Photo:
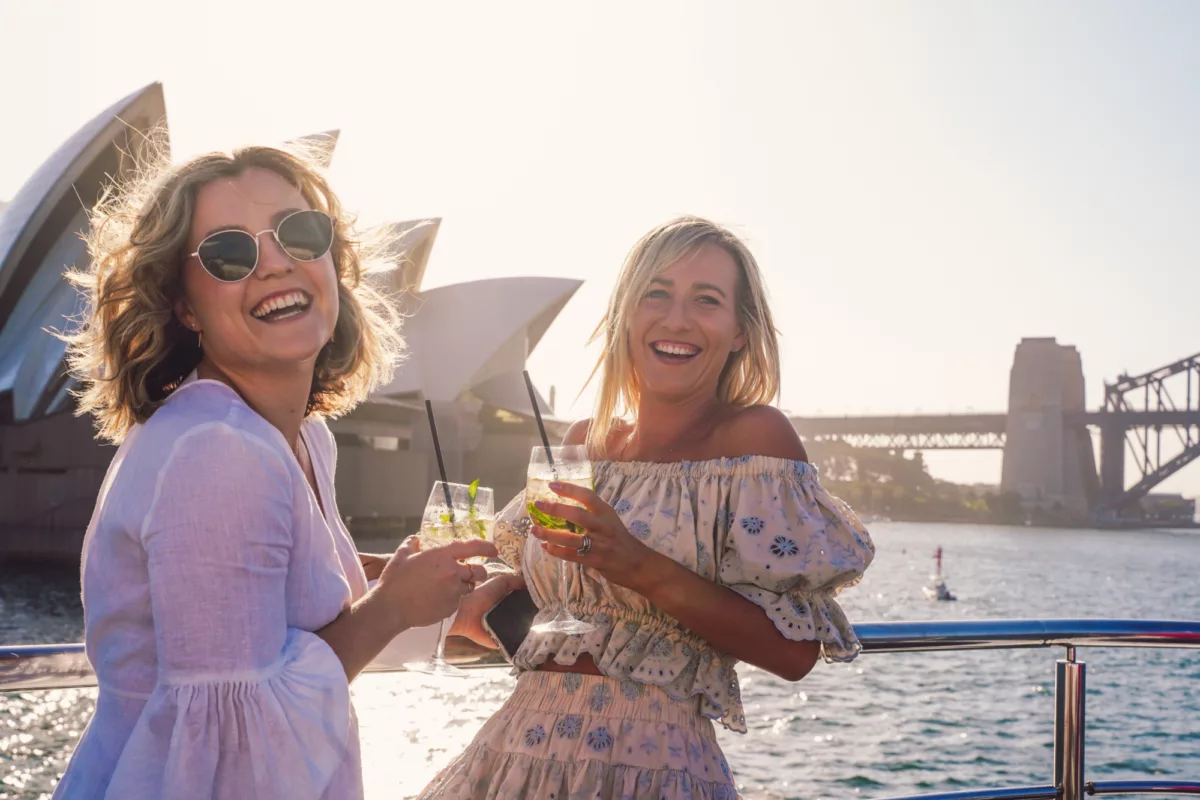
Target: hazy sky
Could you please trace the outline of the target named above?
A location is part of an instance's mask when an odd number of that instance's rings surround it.
[[[176,155],[247,141],[271,142],[335,127],[344,132],[332,168],[335,185],[366,222],[437,216],[444,218],[426,285],[501,275],[565,275],[588,280],[530,360],[540,385],[558,385],[560,414],[586,414],[591,397],[568,409],[590,366],[579,352],[602,310],[623,255],[645,229],[679,212],[706,215],[730,225],[747,239],[767,274],[784,346],[784,409],[809,414],[1003,410],[1013,349],[1022,336],[1054,336],[1081,349],[1091,405],[1099,405],[1103,382],[1124,370],[1139,373],[1200,350],[1200,83],[1200,4],[1184,2],[599,2],[493,3],[224,2],[193,3],[9,0],[0,4],[0,198],[8,198],[63,138],[116,99],[154,80],[163,82]],[[935,473],[952,479],[999,481],[999,453],[929,454]],[[1194,465],[1161,488],[1200,495],[1200,466]]]

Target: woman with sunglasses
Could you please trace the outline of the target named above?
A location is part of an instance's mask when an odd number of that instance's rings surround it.
[[[362,280],[365,257],[329,185],[306,160],[274,148],[254,147],[199,157],[120,192],[97,208],[89,241],[91,266],[74,277],[89,293],[90,313],[69,342],[71,365],[80,383],[79,410],[94,414],[101,437],[121,444],[104,480],[83,547],[82,576],[87,652],[100,683],[95,713],[56,791],[55,798],[357,798],[363,795],[358,737],[348,684],[388,643],[404,631],[432,625],[453,612],[485,573],[458,560],[495,554],[487,542],[458,543],[424,552],[412,537],[386,562],[373,589],[338,513],[334,490],[335,440],[322,418],[345,414],[387,376],[402,346],[396,314]],[[510,589],[512,580],[500,577],[469,596],[461,618],[475,617]],[[433,640],[411,631],[412,647],[424,653]],[[460,632],[481,640],[484,634],[465,624]]]

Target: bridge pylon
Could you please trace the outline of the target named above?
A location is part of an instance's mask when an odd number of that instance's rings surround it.
[[[1094,449],[1087,427],[1075,420],[1085,411],[1085,386],[1080,355],[1074,346],[1058,344],[1055,338],[1025,338],[1017,346],[1011,371],[1001,486],[1002,491],[1017,493],[1027,508],[1038,508],[1063,518],[1086,519],[1099,492]]]

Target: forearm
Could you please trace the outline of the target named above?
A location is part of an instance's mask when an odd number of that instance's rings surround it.
[[[401,611],[386,604],[386,598],[376,591],[370,591],[330,623],[314,633],[327,643],[341,661],[348,681],[352,681],[383,649],[395,637],[408,628]]]
[[[819,644],[814,641],[793,641],[782,635],[761,608],[734,591],[697,574],[659,553],[654,553],[647,561],[643,578],[635,589],[657,607],[720,651],[730,654],[739,660],[767,670],[788,680],[799,680],[813,668],[819,654]]]

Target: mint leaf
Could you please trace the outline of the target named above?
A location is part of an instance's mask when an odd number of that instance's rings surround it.
[[[481,480],[477,479],[469,484],[468,489],[468,495],[472,508],[474,505],[475,501],[480,481]]]
[[[553,517],[537,509],[531,501],[527,505],[527,511],[532,520],[542,527],[547,529],[556,530],[565,530],[570,527],[566,521],[556,517]]]

